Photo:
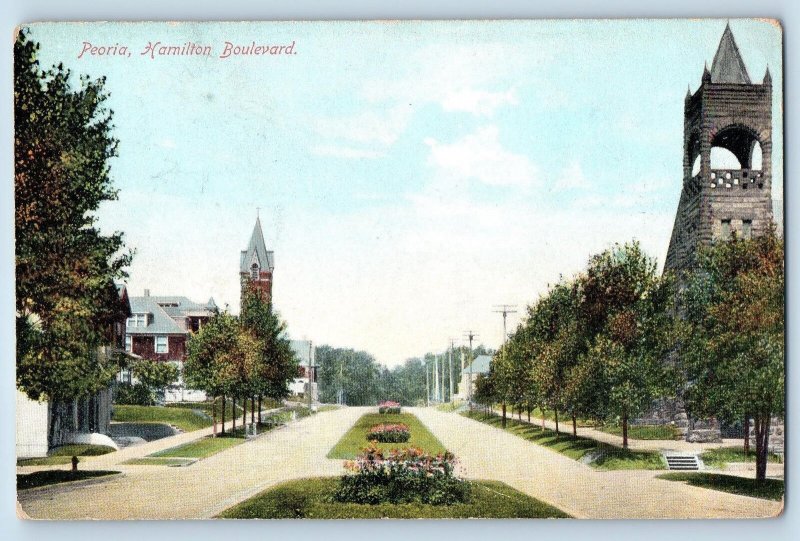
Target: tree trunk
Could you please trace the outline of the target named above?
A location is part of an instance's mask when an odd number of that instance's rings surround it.
[[[255,424],[255,396],[251,396],[251,424]]]
[[[770,417],[768,413],[767,415],[759,415],[755,417],[756,447],[756,481],[764,481],[766,478],[766,471],[768,455],[768,446],[770,422]]]
[[[217,436],[217,426],[216,403],[216,396],[212,397],[212,413],[213,433],[213,437],[216,438]]]
[[[559,424],[558,409],[556,408],[554,410],[554,414],[555,426],[557,437],[559,433]]]
[[[575,439],[577,439],[577,426],[576,415],[574,411],[572,413],[572,417],[573,437]]]
[[[526,408],[527,410],[527,420],[529,424],[531,421],[531,408],[529,404]]]
[[[750,440],[749,436],[750,428],[750,418],[749,414],[745,414],[743,426],[744,430],[744,439],[743,444],[745,457],[749,456],[750,448]]]
[[[237,418],[235,407],[236,409],[236,400],[235,396],[232,396],[231,400],[232,406],[232,415],[231,413],[232,421],[232,433],[235,433],[236,427],[236,416]]]
[[[522,406],[518,406],[518,420],[520,421],[523,419],[521,418],[522,412]]]
[[[259,395],[258,398],[258,422],[261,423],[262,415],[261,417],[262,407],[262,395]]]
[[[226,397],[223,393],[221,403],[221,434],[225,435],[226,431],[225,426],[226,402]]]
[[[623,446],[624,449],[628,449],[628,418],[627,411],[623,412],[622,421]]]
[[[506,403],[504,402],[502,402],[502,427],[505,428],[506,426]]]
[[[541,427],[543,431],[545,428],[545,411],[544,407],[542,407],[541,412]]]
[[[243,411],[242,424],[242,428],[246,430],[247,418],[247,398],[245,395],[242,400]]]

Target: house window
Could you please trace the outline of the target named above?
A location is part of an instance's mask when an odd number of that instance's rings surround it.
[[[132,352],[132,336],[126,336],[125,339],[125,351],[128,352]]]
[[[752,220],[743,220],[742,225],[742,237],[745,239],[752,239]]]
[[[127,319],[126,322],[127,327],[147,327],[147,314],[143,313],[136,313],[132,317]]]
[[[167,336],[155,336],[155,353],[167,353],[168,349]]]
[[[731,219],[721,220],[721,238],[725,240],[729,239],[731,235]]]

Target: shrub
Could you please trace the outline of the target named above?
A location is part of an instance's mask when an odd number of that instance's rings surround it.
[[[383,423],[374,426],[370,428],[367,434],[366,439],[370,441],[375,441],[383,443],[406,443],[410,438],[410,430],[408,425],[400,423],[393,424]]]
[[[131,384],[127,383],[120,383],[115,387],[114,396],[114,403],[122,405],[133,405],[148,406],[153,405],[155,401],[150,389],[140,383]]]
[[[378,404],[378,409],[379,413],[384,414],[399,414],[401,411],[401,407],[399,403],[391,401],[385,401]]]
[[[469,497],[469,483],[454,476],[455,457],[449,452],[435,456],[423,453],[419,448],[410,448],[399,450],[393,450],[386,454],[374,445],[369,445],[356,460],[347,462],[346,466],[352,473],[344,475],[332,497],[334,501],[342,503],[372,504],[389,503],[420,503],[434,505],[448,505],[465,502]]]

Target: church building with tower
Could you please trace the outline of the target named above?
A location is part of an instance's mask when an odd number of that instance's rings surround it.
[[[267,251],[259,216],[256,221],[247,249],[241,251],[240,266],[240,281],[243,295],[245,287],[254,287],[267,302],[271,302],[274,266],[274,251]]]

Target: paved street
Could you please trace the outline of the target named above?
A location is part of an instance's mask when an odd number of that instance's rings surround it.
[[[119,469],[125,475],[94,484],[42,488],[21,492],[19,496],[21,509],[33,518],[60,519],[68,518],[129,519],[206,518],[275,484],[295,478],[340,475],[342,461],[324,458],[329,450],[368,408],[345,408],[314,415],[186,467],[172,468],[161,466],[125,466],[118,463],[202,436],[208,431],[189,433],[99,457],[87,457],[82,465],[85,469]],[[625,471],[601,472],[540,446],[498,429],[453,413],[443,413],[430,408],[410,408],[459,460],[467,478],[496,479],[580,518],[736,518],[773,516],[781,510],[781,503],[712,491],[654,478],[660,471]]]
[[[518,490],[549,503],[578,518],[750,518],[775,516],[781,509],[782,503],[735,495],[693,487],[677,482],[654,479],[661,471],[624,471],[602,472],[502,430],[456,414],[439,412],[432,408],[411,409],[461,462],[467,477],[477,479],[494,479],[504,482]]]
[[[46,487],[20,492],[18,498],[22,510],[32,518],[53,519],[82,518],[105,519],[135,519],[206,518],[277,483],[306,476],[328,476],[342,473],[342,461],[325,458],[329,450],[364,412],[366,408],[343,408],[311,416],[186,467],[144,466],[124,466],[120,462],[195,439],[211,430],[190,433],[127,449],[102,457],[86,458],[81,467],[88,469],[112,469],[122,471],[125,475],[106,482],[80,486]]]

